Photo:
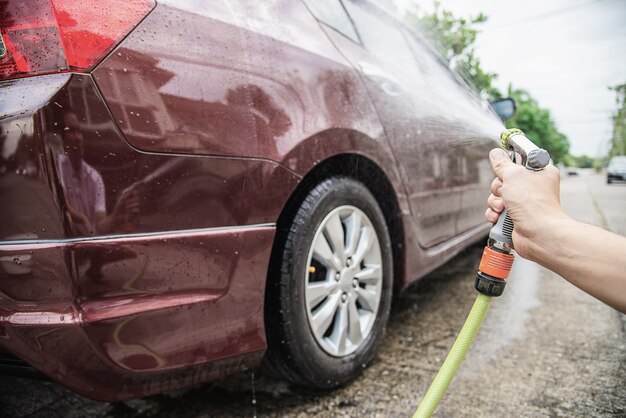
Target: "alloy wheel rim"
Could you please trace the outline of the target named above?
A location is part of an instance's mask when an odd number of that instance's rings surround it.
[[[345,205],[333,210],[323,219],[316,231],[309,251],[305,276],[305,299],[308,322],[316,341],[325,352],[336,357],[342,357],[353,353],[363,345],[370,333],[378,313],[382,294],[383,275],[381,248],[375,228],[366,214],[357,207]]]

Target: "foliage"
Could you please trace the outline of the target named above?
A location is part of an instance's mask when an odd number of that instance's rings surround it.
[[[626,155],[626,83],[625,83],[608,88],[616,92],[616,102],[618,109],[616,113],[613,117],[613,133],[611,141],[611,145],[610,156],[619,155]]]
[[[595,167],[597,160],[591,157],[585,155],[579,156],[574,156],[568,153],[562,160],[566,166],[570,167],[587,168],[591,168]]]
[[[513,118],[506,121],[506,126],[510,128],[513,127],[521,129],[535,143],[549,152],[554,162],[560,162],[568,154],[569,148],[569,143],[566,136],[557,129],[554,121],[549,110],[539,106],[536,100],[529,95],[526,91],[519,89],[514,89],[510,85],[508,91],[508,96],[515,100],[517,107],[517,111]]]

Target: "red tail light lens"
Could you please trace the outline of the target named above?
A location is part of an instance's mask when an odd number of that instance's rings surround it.
[[[77,0],[0,0],[0,34],[2,38],[0,45],[0,80],[56,72],[89,70],[115,46],[154,6],[154,0],[101,0],[97,1]]]

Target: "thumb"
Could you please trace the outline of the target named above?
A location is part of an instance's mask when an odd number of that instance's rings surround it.
[[[514,164],[509,157],[507,152],[500,148],[495,148],[490,151],[489,155],[492,168],[498,178],[502,179],[503,171],[508,167]]]

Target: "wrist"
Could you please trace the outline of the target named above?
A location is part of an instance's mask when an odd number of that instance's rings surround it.
[[[524,237],[525,244],[525,254],[520,254],[525,258],[543,265],[550,264],[550,261],[557,255],[561,255],[564,247],[563,242],[568,231],[572,230],[575,226],[577,222],[568,216],[563,212],[549,216],[543,221],[537,222],[535,227],[532,231],[528,231],[528,235]]]

